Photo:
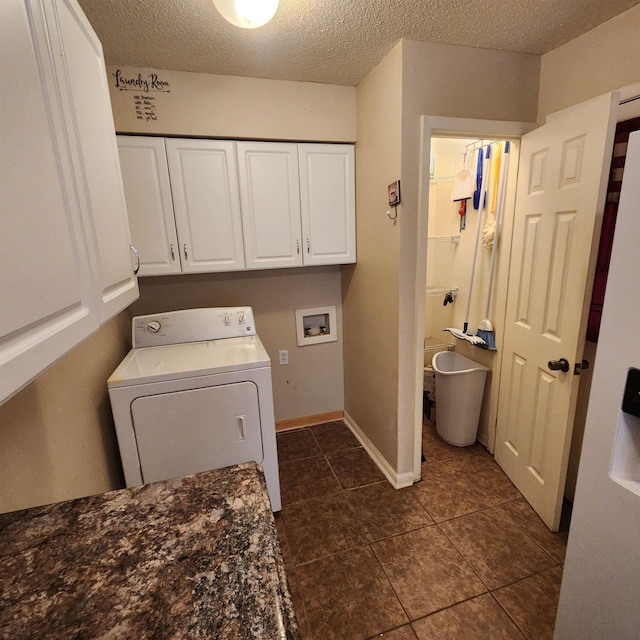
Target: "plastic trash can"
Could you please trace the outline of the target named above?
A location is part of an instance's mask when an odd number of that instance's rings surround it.
[[[472,445],[476,440],[487,372],[488,368],[455,352],[444,351],[436,354],[433,358],[433,367],[436,377],[436,391],[438,403],[438,413],[436,425],[437,432],[442,439],[451,444],[460,447]]]

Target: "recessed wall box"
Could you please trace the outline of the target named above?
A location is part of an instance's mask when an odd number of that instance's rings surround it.
[[[337,341],[337,331],[336,308],[333,304],[332,306],[304,309],[299,309],[295,311],[296,321],[297,345],[302,346]]]

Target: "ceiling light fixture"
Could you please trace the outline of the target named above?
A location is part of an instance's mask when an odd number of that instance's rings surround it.
[[[278,8],[279,0],[213,0],[214,5],[222,16],[233,25],[243,28],[250,29],[254,29],[262,26],[270,21],[275,14]]]

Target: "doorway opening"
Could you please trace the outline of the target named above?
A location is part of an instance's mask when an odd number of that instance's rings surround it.
[[[512,196],[517,170],[517,140],[433,136],[431,140],[429,179],[425,302],[424,307],[424,362],[426,387],[432,378],[431,360],[437,351],[452,350],[493,370],[499,365],[504,311],[504,292],[509,261],[513,208],[511,199],[507,208],[507,193]],[[478,438],[482,444],[489,447],[492,378],[486,384]],[[466,327],[466,335],[483,337],[484,343],[456,338],[454,333]],[[480,191],[484,181],[485,201],[480,203]],[[432,409],[434,397],[426,397],[428,405]],[[505,176],[502,189],[500,175]]]
[[[451,196],[451,181],[448,186],[445,180],[455,178],[456,161],[463,168],[464,152],[457,159],[454,154],[461,153],[461,147],[481,141],[509,140],[511,145],[509,163],[510,178],[505,198],[505,224],[500,232],[500,243],[504,253],[500,263],[508,265],[511,240],[511,225],[519,152],[519,140],[522,135],[536,128],[536,123],[525,123],[423,116],[422,120],[420,201],[419,220],[418,272],[416,279],[416,311],[417,327],[425,329],[418,336],[416,347],[416,397],[420,399],[416,404],[415,425],[422,425],[425,358],[429,359],[434,353],[428,349],[434,343],[456,344],[456,351],[487,366],[499,367],[499,358],[481,350],[442,331],[444,327],[453,325],[442,322],[455,322],[464,317],[463,298],[459,297],[462,288],[468,289],[470,256],[459,259],[456,272],[448,273],[446,269],[437,269],[438,260],[447,254],[453,260],[461,243],[465,254],[465,245],[474,244],[475,219],[478,214],[469,206],[466,230],[460,232],[460,217],[454,204],[454,215],[431,216],[430,192],[443,201]],[[486,437],[487,447],[492,453],[495,435],[495,424],[497,404],[497,389],[492,383],[491,374],[486,389],[490,389],[481,420]],[[492,309],[497,318],[504,316],[504,293],[507,273],[505,267],[496,269]],[[414,430],[414,477],[419,479],[422,448],[420,427]],[[446,295],[450,294],[455,302],[444,305]],[[458,270],[463,282],[456,284]],[[453,155],[452,163],[445,158]],[[468,155],[469,165],[474,159]],[[483,274],[485,282],[489,272]],[[430,178],[432,167],[434,179]]]

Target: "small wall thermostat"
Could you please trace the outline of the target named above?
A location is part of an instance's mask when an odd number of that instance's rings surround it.
[[[388,186],[388,194],[389,206],[392,207],[399,205],[401,203],[400,180],[397,180]]]

